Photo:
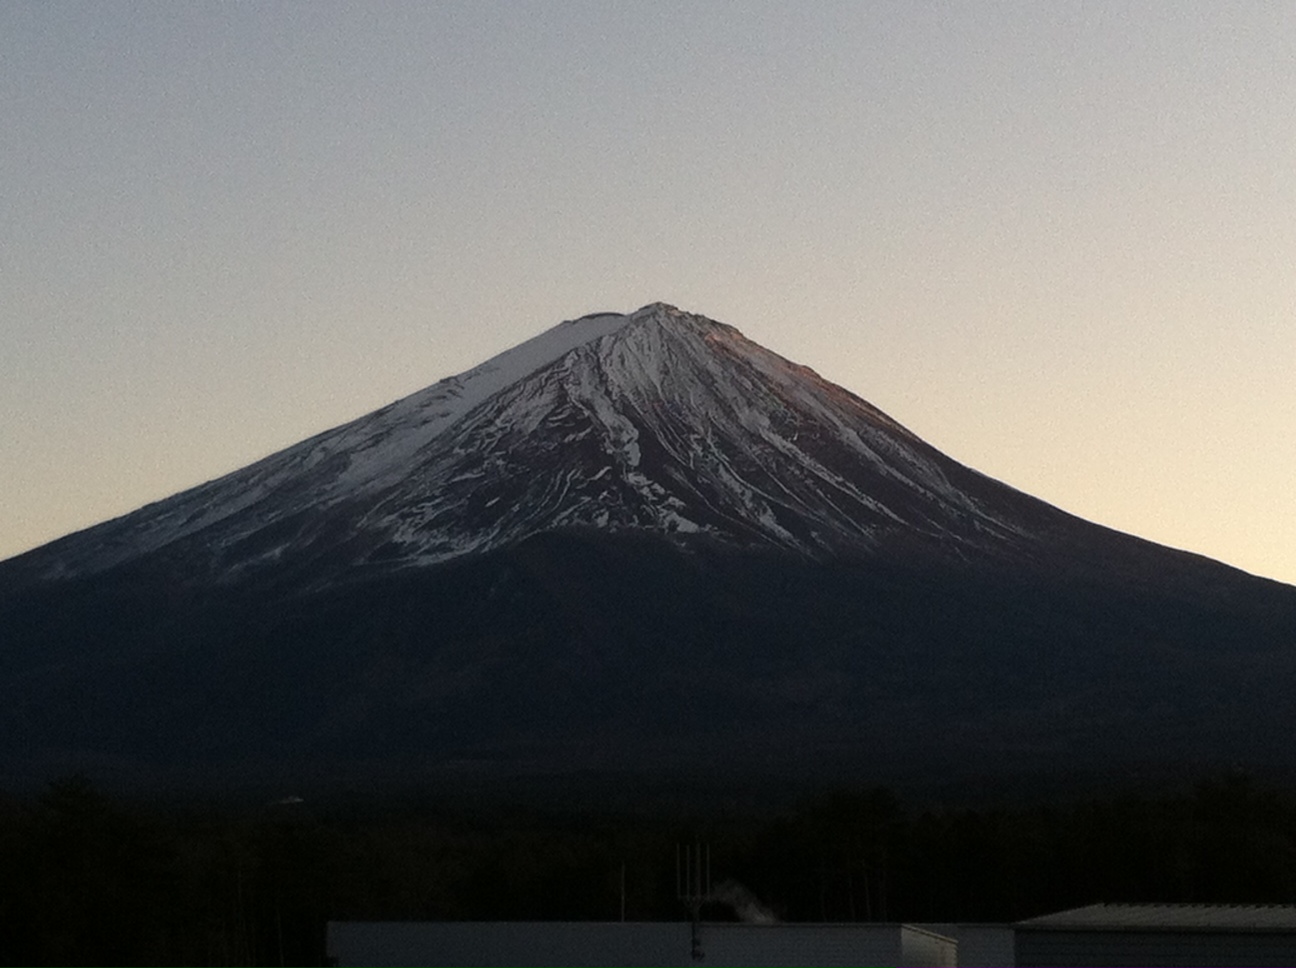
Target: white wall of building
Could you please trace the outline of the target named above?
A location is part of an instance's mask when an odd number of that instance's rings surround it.
[[[1016,964],[1015,943],[1015,933],[1012,925],[979,923],[923,923],[915,926],[954,939],[957,943],[958,965],[970,968],[1000,968]]]
[[[703,923],[699,930],[702,961],[692,959],[692,927],[689,923],[603,922],[329,922],[327,951],[338,965],[517,966],[564,965],[579,966],[826,966],[892,965],[901,966],[956,966],[956,942],[926,929],[897,924],[785,924]]]

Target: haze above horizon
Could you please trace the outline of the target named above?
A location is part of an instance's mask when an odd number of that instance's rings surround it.
[[[1296,585],[1296,273],[1296,60],[1296,8],[1189,3],[1136,10],[1125,4],[742,3],[608,5],[555,3],[177,4],[14,3],[0,8],[0,118],[10,150],[0,155],[0,400],[0,559],[208,480],[490,358],[564,319],[662,301],[714,318],[853,391],[962,463],[1088,519]]]

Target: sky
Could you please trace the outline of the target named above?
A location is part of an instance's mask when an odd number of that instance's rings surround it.
[[[750,338],[854,391],[957,460],[1084,518],[1296,585],[1296,4],[1252,2],[760,2],[524,2],[206,3],[10,0],[0,5],[0,559],[201,483],[467,368],[567,318],[663,301],[735,325]]]

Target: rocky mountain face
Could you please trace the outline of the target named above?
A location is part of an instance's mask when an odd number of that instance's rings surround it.
[[[1296,668],[1296,590],[1083,522],[948,459],[863,400],[708,319],[656,303],[631,314],[598,314],[563,323],[469,371],[214,481],[0,564],[0,761],[16,777],[71,764],[142,775],[413,776],[460,770],[744,770],[854,775],[861,771],[958,771],[1242,762],[1296,767],[1284,737],[1296,719],[1287,687]]]

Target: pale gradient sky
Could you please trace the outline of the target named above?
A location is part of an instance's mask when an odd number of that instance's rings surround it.
[[[738,326],[751,338],[855,391],[958,460],[1088,519],[1296,584],[1296,5],[1282,2],[880,2],[190,3],[10,1],[0,5],[0,558],[219,475],[481,361],[565,318],[663,300]]]

